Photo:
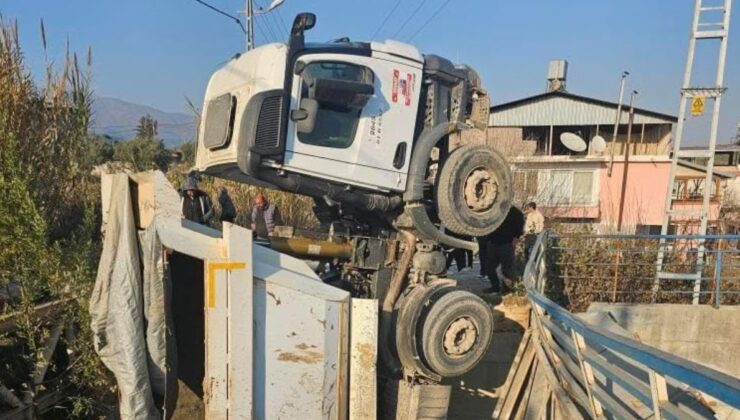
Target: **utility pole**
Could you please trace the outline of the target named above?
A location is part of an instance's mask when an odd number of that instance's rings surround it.
[[[246,50],[248,51],[254,49],[254,35],[255,17],[261,14],[265,14],[273,10],[282,4],[285,0],[273,0],[270,4],[267,9],[259,9],[255,11],[253,5],[253,0],[246,0],[245,10],[243,12],[246,16],[247,25],[246,38]]]
[[[614,158],[614,149],[616,142],[618,133],[618,129],[621,121],[621,115],[623,99],[627,75],[631,74],[627,71],[623,71],[621,77],[619,97],[615,120],[614,128],[611,143],[612,144],[610,156],[610,162],[607,171],[607,176],[611,177],[612,170]]]
[[[254,19],[253,0],[246,0],[246,6],[245,11],[247,22],[247,29],[246,50],[249,51],[254,48]]]
[[[624,207],[626,196],[626,189],[629,164],[629,157],[631,142],[633,121],[634,117],[634,98],[638,93],[635,89],[630,97],[629,107],[628,130],[624,158],[620,200],[617,227],[617,231],[621,233],[623,219]]]

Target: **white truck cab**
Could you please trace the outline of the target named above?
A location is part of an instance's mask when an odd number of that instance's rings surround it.
[[[499,225],[508,211],[511,199],[509,168],[503,159],[487,146],[452,152],[447,136],[466,128],[487,126],[489,101],[476,73],[471,69],[434,55],[423,55],[413,46],[394,41],[365,43],[342,39],[328,43],[313,44],[304,42],[304,32],[315,25],[315,15],[301,14],[294,20],[288,45],[272,43],[236,56],[212,76],[207,87],[195,166],[203,173],[242,182],[308,195],[316,198],[320,214],[325,207],[332,213],[362,212],[364,217],[373,212],[378,226],[387,228],[406,211],[411,227],[424,237],[453,247],[475,249],[475,243],[449,234],[479,236],[489,233]],[[444,169],[450,155],[456,163]]]

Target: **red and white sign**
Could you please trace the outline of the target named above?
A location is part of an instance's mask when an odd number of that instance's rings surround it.
[[[404,98],[403,102],[405,106],[410,106],[412,96],[415,77],[412,73],[406,73],[405,77],[401,79],[400,70],[394,69],[393,73],[391,98],[393,103],[397,103],[398,101],[399,92]]]

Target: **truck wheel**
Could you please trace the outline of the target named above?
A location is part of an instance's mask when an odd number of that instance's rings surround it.
[[[471,369],[482,359],[488,348],[492,337],[493,321],[492,312],[488,306],[481,298],[463,290],[454,290],[445,294],[433,303],[423,322],[422,333],[422,353],[427,365],[436,373],[444,377],[458,377]]]
[[[486,145],[463,145],[451,153],[443,165],[438,178],[436,198],[438,215],[445,228],[462,235],[478,237],[491,233],[502,223],[510,208],[512,200],[511,173],[507,162],[501,155]]]

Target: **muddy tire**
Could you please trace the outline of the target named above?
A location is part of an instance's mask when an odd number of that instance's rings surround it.
[[[511,173],[507,162],[501,155],[486,145],[463,145],[452,152],[442,166],[437,182],[436,195],[438,217],[447,229],[458,234],[476,237],[484,236],[494,231],[503,221],[511,207],[512,199]]]
[[[442,377],[459,377],[477,365],[487,351],[492,337],[493,325],[493,317],[489,306],[479,297],[469,292],[460,290],[454,290],[444,294],[434,303],[422,322],[421,329],[421,352],[427,366]]]

